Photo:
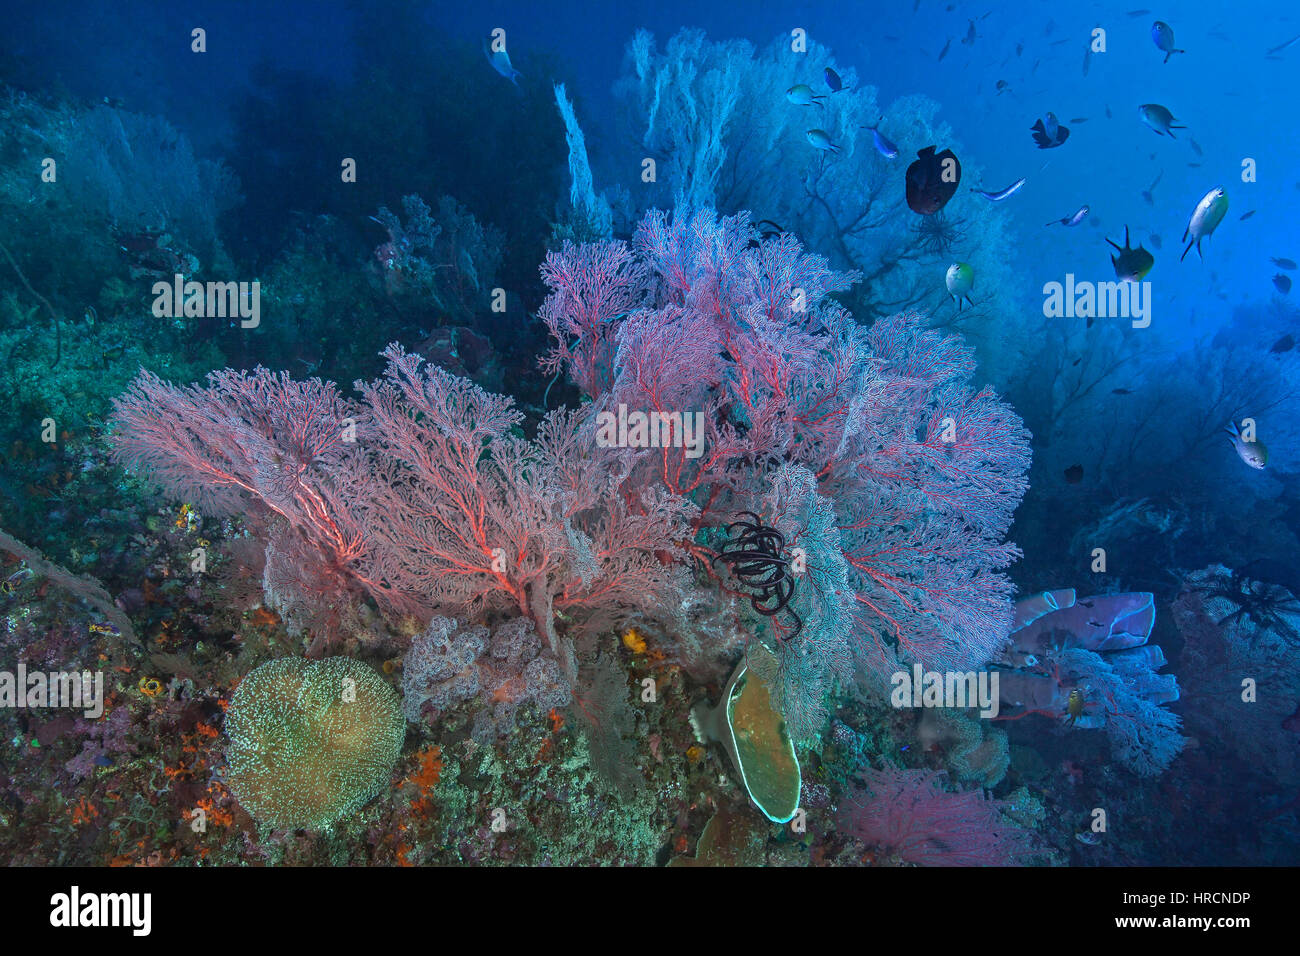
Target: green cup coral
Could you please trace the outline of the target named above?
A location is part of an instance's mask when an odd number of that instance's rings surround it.
[[[284,828],[325,828],[364,805],[387,786],[405,737],[405,720],[398,694],[373,670],[359,661],[342,657],[313,661],[292,657],[271,661],[250,672],[236,689],[226,715],[225,727],[229,740],[227,781],[239,802],[258,822]]]

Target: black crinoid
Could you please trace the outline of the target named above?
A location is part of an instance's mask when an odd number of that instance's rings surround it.
[[[1194,588],[1205,594],[1207,598],[1223,598],[1236,608],[1215,623],[1220,627],[1246,618],[1260,630],[1269,630],[1291,642],[1300,643],[1300,635],[1287,617],[1300,614],[1300,600],[1282,586],[1248,578],[1240,571],[1234,569],[1226,582],[1217,577],[1212,584]]]
[[[760,614],[773,618],[782,614],[793,623],[789,633],[778,633],[777,638],[782,644],[797,639],[804,622],[790,604],[796,589],[795,576],[789,559],[785,556],[786,544],[784,536],[775,528],[765,524],[760,516],[752,512],[740,512],[741,517],[749,519],[733,522],[726,527],[729,539],[713,557],[713,563],[721,561],[729,565],[732,575],[749,595],[752,607]]]
[[[912,230],[916,245],[919,251],[928,255],[941,256],[950,254],[957,245],[965,241],[967,233],[965,220],[942,212],[932,215],[920,217]]]

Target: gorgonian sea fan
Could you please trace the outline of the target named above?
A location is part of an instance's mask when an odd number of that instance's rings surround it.
[[[717,528],[748,511],[778,520],[768,491],[777,468],[799,466],[813,476],[816,494],[833,506],[843,573],[823,575],[846,586],[853,616],[854,654],[879,678],[910,660],[943,669],[976,668],[988,662],[1006,637],[1013,587],[1001,572],[1020,553],[1003,539],[1027,485],[1028,435],[1016,414],[989,389],[972,389],[972,353],[954,336],[926,329],[920,315],[897,315],[864,328],[830,296],[848,289],[860,276],[832,270],[790,235],[759,237],[746,213],[721,218],[712,210],[679,207],[674,213],[648,212],[630,246],[619,242],[567,248],[549,258],[544,277],[554,290],[542,310],[558,343],[548,367],[562,363],[599,408],[625,407],[662,414],[703,412],[706,446],[698,457],[676,447],[656,448],[638,457],[634,476],[640,484],[657,484],[700,507],[697,529]],[[836,647],[844,626],[800,635],[803,657],[824,658],[824,671],[843,671]],[[611,361],[613,366],[594,388],[592,370]],[[573,304],[580,274],[584,312]],[[696,557],[707,562],[708,548],[697,538]],[[594,312],[590,303],[615,303]],[[642,305],[621,313],[634,298]],[[597,326],[601,334],[576,334]]]

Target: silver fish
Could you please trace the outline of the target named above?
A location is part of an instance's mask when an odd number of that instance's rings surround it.
[[[1013,195],[1020,190],[1026,182],[1025,177],[1024,177],[1002,190],[997,192],[992,192],[975,189],[973,191],[983,196],[990,201],[995,202],[1001,201]]]
[[[1073,215],[1044,224],[1049,225],[1058,223],[1068,227],[1076,226],[1086,218],[1090,210],[1088,205],[1082,205]]]

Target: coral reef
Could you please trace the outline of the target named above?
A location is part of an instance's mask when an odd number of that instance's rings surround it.
[[[262,665],[243,678],[226,714],[225,731],[229,739],[226,780],[241,805],[261,823],[277,828],[326,828],[373,798],[386,787],[406,736],[400,700],[389,685],[365,664],[345,657],[310,662],[300,658],[281,658]]]

